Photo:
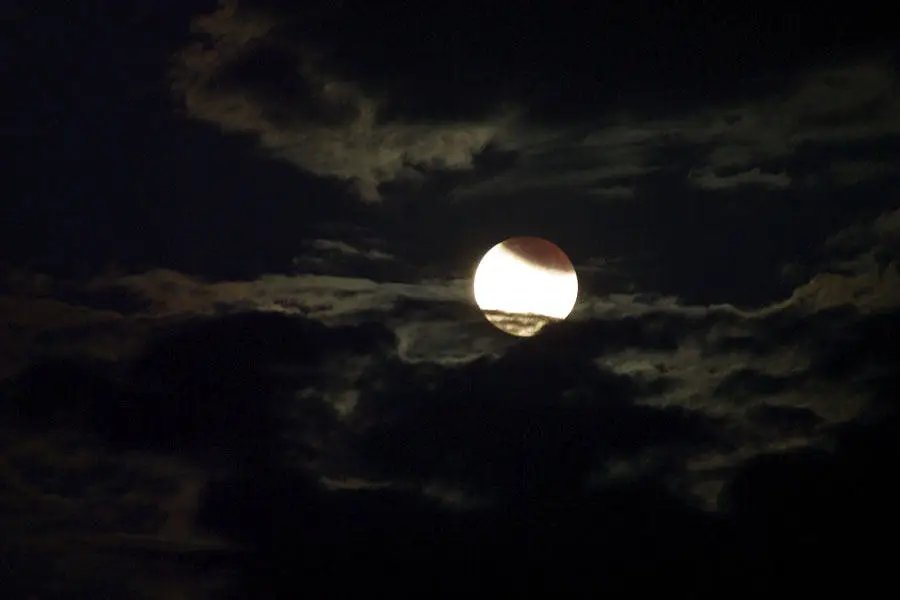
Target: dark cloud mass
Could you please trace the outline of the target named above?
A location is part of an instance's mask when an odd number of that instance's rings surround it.
[[[900,532],[893,474],[900,456],[897,393],[900,386],[900,78],[894,20],[862,7],[741,7],[650,2],[437,4],[397,2],[244,0],[8,3],[0,52],[9,172],[0,209],[0,598],[273,598],[322,595],[594,597],[598,595],[759,598],[773,595],[870,597],[892,582],[891,542]],[[564,321],[481,312],[474,303],[472,278],[478,260],[498,241],[550,239],[558,249],[513,248],[528,260],[576,267],[580,296]],[[515,318],[517,328],[542,328],[534,338],[509,337],[488,321]]]

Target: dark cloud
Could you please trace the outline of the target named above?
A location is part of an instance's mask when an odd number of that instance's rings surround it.
[[[353,120],[357,115],[357,107],[347,100],[330,101],[318,86],[303,75],[304,66],[301,57],[290,46],[282,46],[272,43],[261,42],[250,47],[246,52],[224,66],[208,84],[213,87],[227,91],[245,93],[259,100],[266,117],[277,123],[289,125],[298,120],[316,122],[331,126],[343,124]]]
[[[766,374],[750,369],[740,369],[733,372],[723,379],[721,383],[716,387],[715,394],[721,397],[739,398],[746,395],[762,395],[775,394],[789,388],[792,384],[796,384],[796,379],[791,377],[779,377]]]
[[[746,465],[723,495],[723,504],[736,514],[747,534],[749,542],[770,556],[772,567],[782,572],[790,572],[799,579],[813,578],[824,569],[841,568],[846,573],[870,572],[878,580],[887,572],[886,557],[873,542],[873,532],[878,531],[887,536],[895,535],[899,524],[896,515],[896,492],[887,488],[885,478],[897,456],[896,420],[889,420],[876,424],[853,424],[840,431],[837,449],[833,452],[800,452],[762,457]],[[846,548],[854,548],[856,552],[848,553]]]
[[[16,115],[9,130],[17,150],[11,155],[10,196],[0,209],[0,244],[6,265],[69,278],[88,279],[107,269],[137,270],[165,266],[216,276],[247,276],[273,268],[289,269],[300,244],[327,214],[348,216],[344,204],[359,205],[332,182],[317,180],[255,153],[252,141],[235,137],[225,139],[218,130],[185,120],[177,104],[172,101],[168,72],[174,54],[189,41],[191,18],[198,12],[213,10],[216,2],[138,2],[123,6],[102,0],[48,14],[24,5],[11,13],[13,31],[4,44],[8,67],[3,73],[6,114]],[[323,199],[316,209],[296,199]]]
[[[837,585],[860,585],[856,574],[869,573],[872,585],[889,577],[889,557],[871,542],[869,526],[890,535],[897,530],[893,494],[885,494],[884,468],[890,463],[894,426],[875,429],[865,427],[841,436],[845,441],[835,453],[815,452],[773,454],[748,464],[723,496],[726,517],[692,511],[652,487],[621,487],[578,500],[532,505],[510,505],[461,513],[436,511],[405,495],[381,491],[323,493],[305,480],[280,473],[263,473],[251,480],[234,480],[211,489],[203,515],[209,524],[249,537],[265,551],[247,572],[245,592],[292,584],[290,577],[327,581],[334,591],[351,591],[361,580],[368,589],[427,590],[439,597],[453,597],[468,590],[468,581],[453,574],[477,569],[480,585],[536,594],[592,591],[657,589],[646,577],[648,570],[666,579],[667,588],[696,597],[712,597],[737,580],[744,582],[735,596],[752,598],[774,583],[787,590],[824,591]],[[353,558],[359,578],[335,577],[349,558],[346,547],[354,548]],[[821,577],[823,567],[834,569],[833,576]],[[835,520],[835,511],[854,518]],[[287,554],[299,538],[303,546]]]
[[[117,446],[195,453],[210,460],[245,457],[277,450],[278,420],[288,417],[281,402],[292,391],[318,382],[323,361],[339,356],[375,353],[390,347],[392,337],[377,326],[333,330],[303,319],[263,314],[240,314],[216,320],[181,323],[173,332],[158,336],[132,364],[120,365],[53,362],[36,364],[5,384],[4,410],[10,418],[38,428],[73,428],[91,433]],[[327,426],[328,412],[305,411],[302,416],[326,419],[320,425]]]
[[[48,12],[14,2],[11,33],[0,41],[13,152],[0,217],[0,593],[5,597],[256,598],[323,590],[330,594],[583,596],[657,593],[693,597],[834,594],[861,596],[894,571],[879,539],[896,537],[897,420],[900,230],[897,197],[900,115],[894,21],[854,10],[582,5],[483,3],[479,6],[267,0],[119,3],[94,0]],[[473,303],[471,276],[483,252],[511,236],[539,236],[558,244],[577,267],[580,296],[572,315],[526,340],[507,336],[491,325]]]
[[[172,76],[173,90],[191,115],[234,133],[250,133],[265,149],[315,175],[350,182],[363,199],[374,202],[380,199],[379,185],[395,181],[414,181],[421,178],[420,170],[466,170],[472,167],[473,156],[484,149],[495,133],[504,127],[505,116],[462,123],[429,123],[401,122],[384,124],[377,120],[381,99],[361,88],[355,81],[343,79],[320,64],[314,48],[305,48],[304,41],[285,36],[275,16],[233,4],[224,4],[215,12],[195,19],[194,28],[204,38],[183,50],[176,58]],[[243,65],[262,62],[262,68],[251,67],[250,72],[262,82],[240,75],[246,70]],[[234,84],[222,86],[217,82],[224,80]]]
[[[231,3],[195,22],[216,49],[211,52],[195,48],[186,52],[175,80],[193,114],[230,130],[258,134],[262,146],[311,172],[352,180],[364,199],[378,199],[383,185],[423,178],[423,171],[472,168],[476,156],[492,143],[519,154],[519,168],[496,179],[477,182],[461,192],[465,196],[485,196],[504,192],[582,190],[595,198],[620,199],[633,197],[642,177],[672,167],[657,156],[669,147],[696,157],[682,180],[694,189],[724,191],[746,188],[784,189],[810,180],[795,181],[790,163],[803,145],[824,145],[838,149],[847,142],[871,141],[898,135],[893,89],[897,86],[889,59],[853,57],[856,63],[819,64],[817,69],[803,71],[782,61],[776,78],[767,64],[768,83],[747,87],[748,69],[761,68],[742,56],[744,82],[735,82],[730,70],[713,79],[702,77],[703,97],[693,97],[693,107],[673,110],[673,86],[663,83],[673,76],[683,91],[701,83],[692,69],[678,68],[677,58],[697,61],[671,33],[670,22],[696,19],[695,36],[715,41],[730,27],[743,28],[742,21],[723,21],[715,14],[688,15],[658,6],[654,12],[666,13],[666,35],[650,26],[653,51],[630,54],[628,76],[620,82],[621,53],[601,50],[629,28],[649,25],[628,9],[580,8],[564,15],[551,8],[456,10],[417,12],[400,5],[377,9],[354,3],[301,8],[252,3]],[[275,132],[269,98],[276,95],[283,111],[306,120],[308,101],[295,102],[296,87],[311,88],[336,111],[355,102],[359,114],[352,128],[323,114],[318,127],[309,124]],[[257,62],[262,47],[268,58],[252,73],[266,80],[253,82],[237,94],[212,83],[238,65]],[[316,156],[292,147],[294,139],[317,147]],[[734,86],[758,98],[736,100]],[[791,52],[829,45],[825,38]],[[732,93],[710,94],[711,81]],[[765,29],[784,45],[792,42],[774,30]],[[565,115],[566,126],[541,121]],[[833,26],[847,27],[847,22],[824,19]],[[565,39],[554,39],[556,29],[567,31]],[[507,43],[502,52],[483,49]],[[333,155],[335,147],[343,150],[343,161]],[[252,99],[261,92],[268,99],[257,103]],[[414,144],[407,136],[414,131],[420,139]],[[787,91],[772,92],[773,82]],[[359,144],[370,145],[368,151],[358,152]],[[664,55],[674,62],[664,69]]]
[[[715,338],[710,332],[742,330],[757,343],[746,355],[770,361],[782,348],[814,337],[809,353],[844,338],[861,349],[891,326],[883,315],[867,317],[853,310],[831,310],[812,316],[785,310],[754,320],[734,312],[698,312],[647,297],[649,311],[618,319],[594,318],[550,325],[543,335],[510,345],[497,355],[453,366],[402,361],[392,336],[380,325],[330,327],[296,316],[244,313],[170,323],[157,333],[136,360],[119,366],[59,364],[32,367],[3,388],[6,422],[36,440],[49,431],[85,431],[104,448],[134,448],[159,456],[203,458],[200,483],[187,521],[194,532],[241,544],[244,557],[226,581],[243,595],[257,596],[274,585],[294,587],[298,574],[308,583],[329,582],[333,591],[353,591],[361,580],[371,589],[435,589],[435,595],[462,593],[467,582],[452,575],[462,569],[480,569],[489,582],[516,580],[511,589],[540,589],[552,579],[554,589],[644,589],[646,569],[668,574],[677,585],[701,595],[719,586],[708,576],[710,563],[726,582],[748,569],[779,569],[790,556],[774,546],[808,549],[807,536],[833,551],[837,544],[805,510],[814,499],[822,504],[817,515],[846,506],[843,479],[873,454],[863,424],[836,431],[837,452],[782,453],[771,446],[791,435],[803,440],[827,430],[828,424],[813,408],[766,403],[730,414],[679,404],[680,391],[693,383],[680,369],[677,356],[693,340]],[[155,476],[117,466],[60,468],[54,461],[26,457],[8,461],[18,480],[49,495],[88,499],[95,488],[145,498],[108,511],[104,527],[113,532],[159,531],[172,517],[160,507],[185,478],[171,465]],[[714,476],[691,463],[753,448],[740,432],[749,427],[770,458],[727,461],[711,469],[727,485],[718,516],[685,504],[692,484]],[[731,368],[719,378],[722,401],[750,392],[766,397],[795,391],[814,408],[817,392],[788,377],[773,390],[769,371]],[[632,351],[657,371],[655,382],[598,367],[594,359]],[[203,560],[217,570],[233,563],[219,540]],[[429,313],[428,301],[404,300],[393,308],[402,314]],[[333,402],[345,390],[355,391],[355,404],[342,413]],[[852,363],[853,373],[865,374],[873,367],[872,356]],[[90,502],[76,509],[81,528],[90,523]],[[213,585],[191,566],[190,585]],[[825,554],[817,549],[801,560],[802,570]],[[874,495],[884,482],[873,476],[864,482]],[[589,545],[589,555],[571,545],[575,537]],[[136,541],[145,557],[156,541]],[[656,395],[671,399],[669,406],[648,404]],[[46,555],[43,550],[24,559],[35,565]],[[459,309],[453,302],[443,308],[448,319]],[[350,561],[357,578],[341,577]],[[802,580],[785,572],[779,577],[797,584]],[[18,498],[22,492],[14,487],[5,498]],[[885,346],[883,366],[893,359]],[[515,578],[524,568],[535,576]],[[886,504],[875,508],[886,519]],[[840,381],[855,380],[846,370]],[[701,361],[719,360],[715,352]]]
[[[575,73],[590,73],[606,61],[587,61],[587,28],[608,28],[608,21],[518,10],[508,20],[503,10],[486,9],[482,26],[448,27],[471,14],[453,10],[423,31],[409,25],[434,15],[411,13],[400,6],[378,11],[354,4],[303,10],[251,3],[225,7],[196,21],[218,50],[206,59],[187,53],[176,81],[192,115],[225,128],[257,135],[262,147],[311,173],[351,181],[366,200],[382,199],[385,223],[402,230],[412,265],[458,272],[477,259],[474,253],[512,235],[541,235],[558,243],[577,261],[600,257],[624,257],[618,268],[627,287],[676,295],[690,303],[729,302],[746,307],[763,305],[789,293],[796,283],[780,277],[786,264],[809,264],[827,237],[854,220],[894,206],[891,197],[871,191],[892,177],[891,169],[867,171],[872,178],[837,186],[830,173],[838,165],[897,137],[896,75],[890,58],[874,52],[805,67],[782,65],[777,76],[741,86],[741,94],[711,94],[705,78],[704,100],[677,109],[660,101],[641,108],[629,101],[629,110],[603,110],[604,102],[592,94],[594,115],[576,116],[578,100],[546,74],[569,71],[547,65],[543,40],[553,22],[564,21],[571,37],[553,46],[565,56],[580,57],[567,63]],[[300,75],[361,106],[353,126],[324,119],[317,126],[297,111],[301,124],[278,128],[248,90],[238,95],[203,83],[227,63],[253,54],[260,43],[278,46],[305,62]],[[516,40],[514,54],[490,53],[477,94],[468,93],[465,82],[483,70],[473,62],[456,80],[438,66],[461,41],[486,32],[481,43],[498,44],[509,35]],[[543,49],[531,75],[509,68],[505,78],[492,76],[491,61],[517,60],[535,44]],[[558,90],[556,99],[566,107],[567,124],[543,120],[542,87],[530,78],[543,78]],[[479,161],[489,151],[508,157],[500,169],[491,170]],[[632,65],[630,76],[658,68],[649,58]],[[453,63],[462,65],[480,43],[466,43]],[[420,103],[444,114],[427,115],[408,103]],[[702,30],[716,40],[728,26]],[[625,24],[637,15],[610,9]],[[675,40],[657,35],[654,42],[668,48]],[[600,219],[584,220],[581,214],[599,210]],[[473,110],[466,102],[482,102],[488,111]],[[591,95],[591,84],[568,90]],[[782,200],[760,203],[762,193]],[[708,25],[715,15],[694,15]],[[792,218],[783,218],[786,203],[792,206]],[[428,208],[410,208],[416,202],[429,203]],[[724,76],[722,88],[736,83]],[[494,83],[506,91],[490,93]],[[772,32],[784,45],[791,41]]]
[[[750,419],[758,422],[765,426],[770,427],[782,432],[791,433],[795,432],[804,433],[808,432],[821,422],[821,418],[813,411],[807,408],[780,406],[761,404],[750,411]]]
[[[636,452],[646,447],[667,444],[701,446],[715,443],[714,426],[701,416],[675,409],[658,410],[633,405],[641,390],[629,378],[606,373],[584,359],[551,349],[557,347],[525,342],[495,361],[484,360],[417,382],[415,372],[400,368],[396,380],[384,381],[379,392],[362,399],[361,408],[368,419],[376,419],[376,425],[363,441],[361,451],[382,474],[457,482],[486,494],[566,494],[580,489],[588,472],[609,457]],[[540,372],[539,380],[524,374]]]
[[[816,377],[827,381],[866,380],[875,376],[893,372],[900,363],[900,354],[893,338],[900,325],[900,314],[893,312],[861,319],[846,328],[819,347],[814,355],[811,371]]]
[[[478,572],[478,587],[542,595],[618,588],[645,589],[647,581],[639,574],[649,567],[672,578],[672,582],[690,586],[697,564],[691,561],[707,555],[698,539],[715,539],[712,520],[681,505],[656,489],[627,489],[578,503],[548,504],[533,508],[515,505],[464,513],[440,511],[409,496],[385,491],[322,493],[302,480],[277,473],[261,473],[252,481],[234,481],[215,488],[205,513],[210,522],[254,538],[265,549],[248,570],[243,593],[253,595],[273,586],[291,586],[298,575],[307,583],[322,582],[335,593],[350,593],[362,589],[420,593],[424,590],[436,597],[456,597],[473,589],[473,583],[458,574]],[[341,576],[348,561],[353,561],[355,577]],[[578,531],[579,548],[572,547],[567,536]],[[305,540],[301,549],[295,546],[299,535]],[[641,567],[629,566],[639,555]]]
[[[865,50],[891,40],[888,29],[871,22],[864,37],[856,29],[866,18],[841,12],[790,16],[788,25],[763,11],[730,13],[713,9],[686,10],[657,4],[630,6],[583,5],[562,12],[550,3],[536,3],[525,7],[500,1],[489,6],[445,7],[421,12],[399,2],[376,7],[363,2],[317,3],[299,9],[293,4],[253,1],[241,5],[281,17],[281,34],[314,45],[344,78],[363,82],[369,90],[390,93],[389,115],[425,118],[465,118],[497,103],[529,101],[538,116],[559,119],[643,103],[668,104],[673,108],[713,97],[733,97],[755,79],[770,79],[820,60],[823,55],[833,51],[839,38],[842,51]],[[716,57],[703,51],[711,46],[721,50]],[[749,42],[738,46],[724,42],[737,39]]]

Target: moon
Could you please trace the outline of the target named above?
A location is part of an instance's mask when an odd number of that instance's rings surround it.
[[[578,290],[577,276],[571,261],[559,247],[549,241],[536,237],[513,237],[496,244],[481,258],[472,281],[475,300],[489,322],[506,333],[528,338],[539,332],[547,323],[564,319],[570,314],[576,302]]]

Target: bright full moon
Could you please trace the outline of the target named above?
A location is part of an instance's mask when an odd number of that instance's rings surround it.
[[[474,277],[474,294],[476,302],[490,322],[500,329],[513,335],[526,337],[534,335],[550,321],[566,319],[576,302],[578,288],[577,277],[571,262],[562,250],[552,243],[543,239],[534,237],[514,237],[493,246],[480,261]]]

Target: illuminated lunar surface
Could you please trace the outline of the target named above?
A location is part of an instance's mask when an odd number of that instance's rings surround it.
[[[526,337],[534,335],[551,321],[565,319],[573,308],[576,301],[578,288],[577,277],[571,262],[562,250],[551,242],[535,237],[514,237],[506,240],[492,247],[481,260],[476,271],[473,284],[475,300],[489,322],[509,334]]]

